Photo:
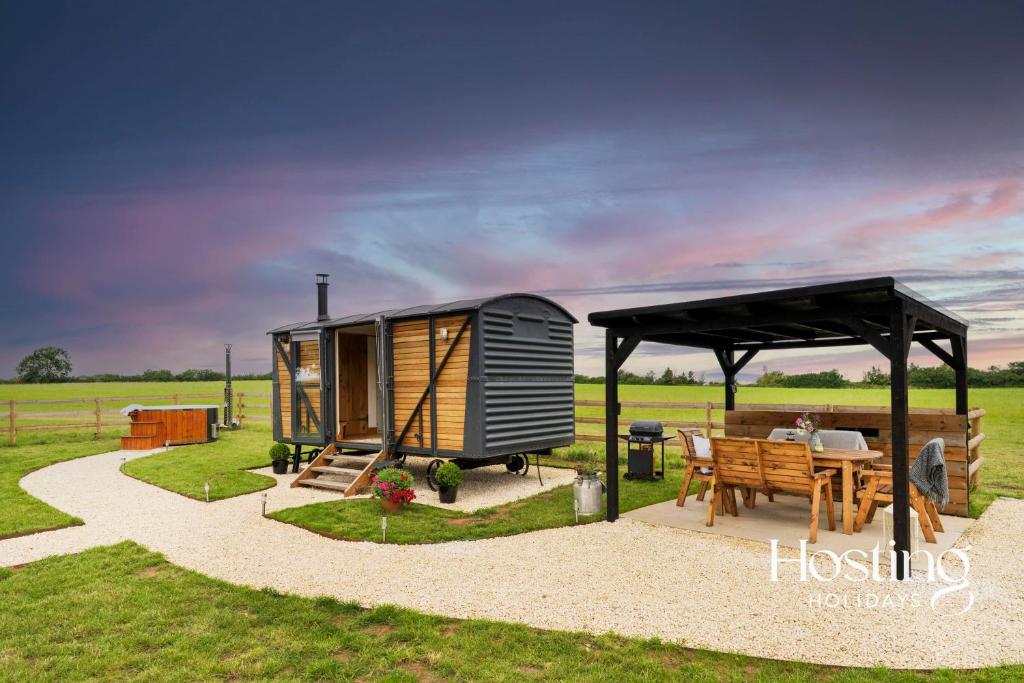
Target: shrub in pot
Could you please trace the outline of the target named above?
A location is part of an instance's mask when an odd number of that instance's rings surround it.
[[[273,471],[276,474],[286,474],[288,467],[288,460],[291,454],[287,444],[279,443],[275,443],[270,448],[269,453],[272,461]]]
[[[438,485],[438,489],[440,502],[450,504],[456,501],[458,487],[461,483],[463,479],[463,474],[460,468],[454,462],[445,462],[439,466],[434,474],[434,478]]]
[[[592,451],[589,458],[575,465],[576,479],[574,485],[574,504],[577,514],[584,516],[598,514],[602,511],[604,485],[599,479],[594,455]]]
[[[413,486],[414,480],[412,475],[408,472],[398,468],[390,467],[379,470],[371,479],[371,493],[373,497],[379,499],[385,512],[394,513],[401,512],[404,506],[416,498]]]

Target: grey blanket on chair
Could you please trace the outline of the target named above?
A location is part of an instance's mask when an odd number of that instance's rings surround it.
[[[949,501],[947,472],[944,457],[944,440],[940,438],[935,438],[926,443],[912,465],[909,472],[909,479],[915,484],[922,494],[932,500],[940,507],[944,507]]]

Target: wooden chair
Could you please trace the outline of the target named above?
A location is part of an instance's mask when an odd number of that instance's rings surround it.
[[[858,513],[854,523],[854,532],[860,532],[866,523],[871,523],[879,503],[891,504],[893,500],[893,475],[891,465],[874,464],[870,469],[862,470],[860,475],[865,484],[857,493],[859,500]],[[919,523],[927,543],[936,543],[935,530],[943,533],[944,529],[935,503],[921,493],[917,486],[909,481],[909,497],[911,506],[918,514]]]
[[[711,493],[706,524],[713,527],[715,498],[724,495],[724,502],[736,516],[735,488],[741,488],[753,492],[759,490],[769,494],[778,492],[806,496],[811,499],[809,542],[816,544],[821,501],[823,496],[827,506],[827,517],[830,530],[836,530],[835,515],[830,478],[837,473],[833,468],[815,473],[811,451],[808,443],[780,442],[742,438],[713,438],[712,443],[713,469]],[[749,493],[743,500],[747,507],[753,507],[753,493]]]
[[[761,487],[756,441],[752,439],[715,437],[711,440],[713,466],[712,470],[711,497],[708,503],[706,526],[713,526],[716,503],[721,500],[725,510],[737,517],[738,511],[736,497],[736,489],[743,491],[744,504],[749,507],[749,490]]]
[[[836,530],[835,512],[831,482],[831,478],[837,474],[837,469],[828,469],[815,472],[812,452],[808,443],[779,441],[760,440],[756,442],[761,465],[762,487],[765,491],[787,493],[809,497],[811,501],[811,511],[808,541],[816,544],[819,522],[820,505],[824,497],[829,531]]]
[[[696,498],[699,501],[703,501],[707,490],[711,483],[713,463],[711,459],[698,457],[693,437],[701,435],[701,430],[696,428],[677,429],[679,440],[682,446],[685,469],[683,481],[677,499],[677,506],[683,507],[691,484],[694,480],[701,482]],[[702,472],[705,468],[709,472]]]

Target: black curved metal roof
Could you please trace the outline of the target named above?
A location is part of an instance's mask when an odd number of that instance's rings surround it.
[[[579,322],[568,310],[556,302],[536,294],[524,293],[508,293],[499,295],[470,299],[464,299],[445,303],[420,305],[406,308],[379,310],[375,312],[353,314],[324,321],[315,321],[295,323],[269,330],[268,334],[273,334],[327,328],[342,327],[373,323],[380,317],[391,319],[414,318],[440,314],[455,313],[476,310],[488,304],[508,298],[522,297],[536,299],[551,305],[563,312],[574,324]]]
[[[587,316],[591,325],[612,329],[620,336],[636,335],[647,341],[708,348],[802,348],[866,343],[863,338],[888,335],[890,326],[889,309],[898,300],[917,317],[917,336],[927,339],[966,335],[967,320],[935,304],[892,277],[879,277],[669,304],[595,312]],[[855,316],[863,320],[865,326],[849,327],[849,318]]]

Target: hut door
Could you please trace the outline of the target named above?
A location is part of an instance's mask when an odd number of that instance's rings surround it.
[[[322,443],[325,438],[323,425],[324,405],[324,381],[321,362],[321,350],[320,333],[316,332],[303,335],[292,334],[292,356],[294,360],[293,395],[292,399],[293,439],[298,442]]]

